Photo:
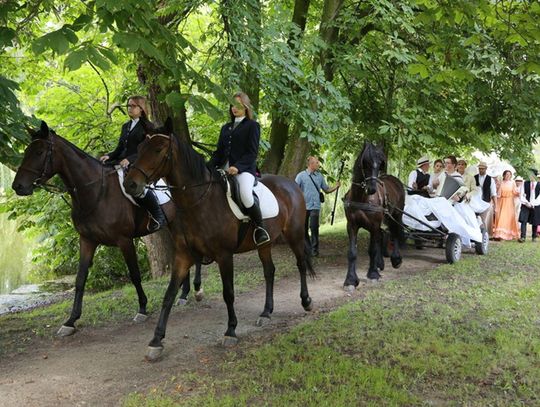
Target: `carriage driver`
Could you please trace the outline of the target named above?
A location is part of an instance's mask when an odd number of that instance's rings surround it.
[[[131,119],[122,126],[120,139],[116,148],[113,152],[100,157],[100,161],[105,164],[119,164],[122,168],[127,169],[137,158],[137,148],[145,139],[146,133],[143,127],[141,120],[147,120],[147,113],[146,98],[142,96],[131,96],[128,100],[127,106],[128,114]],[[150,215],[150,222],[147,227],[150,232],[155,232],[167,223],[166,217],[153,190],[146,188],[142,196],[133,197],[137,204],[148,211]]]
[[[417,160],[417,169],[412,171],[409,175],[408,180],[407,186],[409,187],[408,194],[410,195],[415,194],[419,194],[429,198],[429,192],[430,176],[429,172],[430,162],[427,157],[424,156]]]
[[[270,237],[265,229],[257,197],[253,193],[256,170],[256,159],[258,154],[260,135],[260,124],[253,119],[253,112],[249,98],[244,92],[238,92],[233,97],[233,104],[229,106],[230,121],[224,125],[221,129],[217,147],[208,164],[210,168],[215,167],[221,168],[231,175],[236,176],[240,191],[240,198],[249,216],[256,226],[254,232],[253,239],[257,246],[270,242]]]

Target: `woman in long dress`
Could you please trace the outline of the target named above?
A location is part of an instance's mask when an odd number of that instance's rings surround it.
[[[496,240],[511,240],[519,238],[519,233],[517,225],[514,202],[514,197],[519,195],[515,182],[511,179],[512,175],[511,171],[507,170],[503,172],[503,179],[498,190],[498,196],[496,210],[496,214],[494,226],[494,233],[493,235]]]

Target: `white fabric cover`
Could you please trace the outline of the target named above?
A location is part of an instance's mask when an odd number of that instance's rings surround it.
[[[435,228],[443,225],[449,232],[458,234],[461,237],[463,245],[471,247],[471,241],[478,242],[482,242],[482,234],[480,228],[481,223],[477,218],[476,213],[481,213],[489,208],[489,204],[482,200],[480,195],[481,191],[477,190],[472,194],[471,201],[452,204],[449,200],[441,197],[431,198],[425,198],[419,195],[407,195],[405,203],[403,220],[404,224],[415,230],[426,231],[430,231],[429,227],[406,215],[409,214],[417,218],[423,222]],[[426,217],[432,213],[437,219],[432,221],[427,220]]]

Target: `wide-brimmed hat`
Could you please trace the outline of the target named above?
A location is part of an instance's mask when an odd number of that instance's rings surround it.
[[[426,156],[424,156],[417,160],[417,167],[421,167],[423,165],[427,163],[428,163],[429,165],[430,161]]]
[[[515,179],[516,183],[517,182],[519,181],[522,182],[524,181],[523,177],[519,176],[518,175]]]
[[[477,166],[479,168],[486,168],[487,170],[487,163],[483,161],[480,161]]]
[[[535,175],[533,176],[538,176],[538,170],[537,170],[533,168],[529,168],[529,171],[533,174]]]

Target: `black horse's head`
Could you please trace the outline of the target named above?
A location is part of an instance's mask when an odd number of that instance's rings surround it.
[[[24,152],[23,160],[17,172],[14,180],[11,186],[18,195],[31,195],[36,186],[40,185],[48,181],[55,173],[53,159],[53,138],[46,122],[42,121],[40,128],[37,130],[27,129],[32,138],[32,140]]]
[[[386,172],[386,157],[381,148],[368,141],[365,141],[362,151],[356,161],[354,166],[353,175],[353,182],[360,184],[369,195],[376,193],[378,180],[380,174]]]

